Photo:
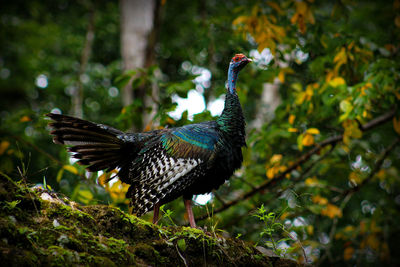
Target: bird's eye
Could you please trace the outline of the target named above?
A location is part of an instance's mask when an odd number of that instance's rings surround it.
[[[239,57],[235,57],[235,59],[233,60],[238,61],[239,59]]]

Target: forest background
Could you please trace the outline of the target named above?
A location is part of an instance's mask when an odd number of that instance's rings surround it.
[[[214,119],[222,108],[228,62],[235,53],[244,53],[255,60],[239,75],[238,92],[247,123],[247,146],[244,150],[244,166],[221,188],[209,195],[196,198],[198,204],[194,211],[199,224],[210,229],[220,229],[228,235],[269,247],[277,254],[304,261],[304,255],[315,264],[375,265],[379,263],[400,264],[397,248],[400,235],[400,144],[400,1],[361,1],[355,0],[321,1],[248,1],[242,0],[220,1],[80,1],[15,1],[3,3],[0,12],[0,173],[61,193],[82,204],[109,204],[127,211],[126,186],[115,179],[108,183],[104,182],[112,173],[89,173],[72,161],[65,149],[52,143],[43,114],[55,112],[73,115],[121,129],[138,131],[177,126]],[[185,225],[183,203],[179,199],[163,206],[163,225]],[[194,110],[184,110],[189,106],[197,106]],[[143,218],[150,220],[150,213]]]

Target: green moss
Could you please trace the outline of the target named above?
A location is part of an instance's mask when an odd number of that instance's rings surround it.
[[[103,205],[81,206],[64,198],[60,199],[56,194],[42,191],[32,191],[21,183],[17,183],[3,177],[0,180],[0,202],[6,205],[0,209],[0,251],[3,265],[23,266],[28,265],[68,266],[73,265],[102,265],[106,266],[131,265],[139,265],[166,266],[179,265],[200,266],[204,265],[219,266],[245,265],[254,266],[268,266],[272,263],[271,259],[262,255],[250,245],[236,239],[226,239],[214,234],[207,234],[200,230],[186,227],[161,227],[125,213],[119,209]],[[282,260],[286,265],[280,266],[296,266],[292,261]],[[49,201],[40,199],[41,194],[46,194],[47,198],[54,198]]]

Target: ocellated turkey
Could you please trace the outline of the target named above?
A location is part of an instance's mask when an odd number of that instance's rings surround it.
[[[175,128],[168,128],[140,133],[126,133],[111,127],[64,115],[50,113],[46,115],[53,121],[49,124],[52,129],[51,133],[55,143],[69,146],[68,150],[73,153],[73,157],[77,159],[79,164],[87,166],[87,170],[94,172],[102,170],[108,171],[119,169],[118,175],[121,181],[130,185],[127,195],[131,200],[132,212],[139,216],[154,208],[153,222],[157,224],[160,205],[167,203],[183,195],[183,197],[191,227],[196,227],[191,206],[192,195],[204,194],[216,189],[232,176],[233,172],[241,166],[243,158],[241,149],[245,144],[245,122],[238,96],[236,90],[236,83],[239,71],[252,60],[241,54],[236,54],[229,64],[227,90],[224,109],[221,115],[217,120],[193,124]]]

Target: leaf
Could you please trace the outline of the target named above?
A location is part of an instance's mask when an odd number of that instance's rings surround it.
[[[308,129],[307,129],[306,133],[310,134],[314,134],[315,135],[320,134],[320,131],[316,128],[310,128]]]
[[[271,157],[270,162],[271,164],[275,164],[280,162],[283,156],[280,154],[275,154]]]
[[[288,132],[298,132],[300,131],[296,128],[288,128]]]
[[[93,199],[93,195],[91,191],[87,190],[80,190],[78,193],[79,197],[78,195],[80,201],[85,204],[87,204]]]
[[[185,239],[181,239],[177,241],[177,244],[179,248],[181,251],[185,251],[187,247],[186,244]]]
[[[288,122],[291,124],[293,124],[295,120],[296,116],[292,114],[291,114],[288,119]]]
[[[394,129],[396,132],[396,133],[400,135],[400,118],[398,119],[395,117],[393,117],[393,125]]]
[[[126,73],[124,74],[123,74],[119,76],[114,80],[114,85],[115,83],[116,87],[120,88],[120,89],[124,87],[128,84],[131,79],[133,75],[130,75],[130,73]]]
[[[306,133],[303,138],[302,141],[303,146],[310,146],[314,144],[314,138],[311,134],[307,133]]]
[[[339,121],[342,121],[348,118],[353,109],[353,107],[351,103],[347,100],[342,100],[340,103],[340,108],[344,113],[339,117]]]
[[[308,235],[313,235],[314,231],[314,229],[313,225],[307,225],[306,230]]]
[[[304,134],[300,134],[297,139],[297,144],[300,151],[304,150],[303,149],[303,140]]]
[[[355,251],[353,247],[349,246],[350,247],[346,247],[343,253],[343,259],[346,261],[350,260],[354,254]]]
[[[321,211],[321,215],[323,215],[331,218],[332,219],[336,217],[342,217],[342,211],[338,206],[328,203],[326,207]]]
[[[274,2],[268,1],[267,4],[268,5],[280,14],[283,14],[284,13],[278,4]]]
[[[400,28],[400,15],[397,15],[395,19],[395,23],[396,27]]]
[[[1,155],[6,151],[10,144],[8,141],[2,141],[0,144],[0,155]]]
[[[270,168],[268,169],[266,175],[267,173],[267,178],[270,179],[274,178],[275,172],[276,174],[275,167]]]
[[[33,120],[31,118],[25,115],[26,116],[24,116],[20,118],[20,122],[27,122]]]
[[[315,176],[311,178],[307,178],[305,181],[305,184],[310,187],[313,187],[318,185],[319,184],[318,180]]]
[[[64,169],[63,168],[59,170],[56,177],[56,181],[59,182],[61,181],[64,171]]]
[[[109,177],[108,173],[105,172],[97,178],[97,182],[100,186],[105,187],[105,186],[107,182]]]
[[[75,174],[76,175],[78,174],[78,170],[76,169],[77,168],[71,165],[64,165],[63,168],[64,169],[70,172],[71,173]]]
[[[324,205],[328,204],[328,199],[320,196],[321,195],[315,195],[317,196],[313,196],[312,199],[313,202],[316,203],[320,205]]]
[[[284,83],[285,81],[285,74],[283,70],[280,70],[279,75],[278,73],[278,78],[281,83]]]
[[[335,87],[342,85],[345,85],[346,84],[345,80],[341,77],[336,77],[332,79],[329,83],[330,86]]]
[[[346,113],[352,110],[353,106],[351,104],[348,100],[342,100],[340,103],[340,109],[344,112]]]

